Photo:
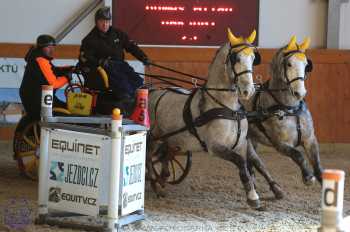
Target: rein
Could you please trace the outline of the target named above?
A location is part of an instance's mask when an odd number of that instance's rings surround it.
[[[163,66],[158,64],[152,63],[150,63],[150,65],[157,67],[161,69],[162,69],[172,72],[186,76],[190,77],[204,81],[206,81],[206,78],[201,77],[193,75],[179,71],[172,69],[168,67]]]

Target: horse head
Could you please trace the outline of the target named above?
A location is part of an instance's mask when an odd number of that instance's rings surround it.
[[[308,48],[310,44],[310,38],[306,38],[301,44],[297,44],[296,40],[296,36],[293,36],[288,44],[284,47],[279,50],[275,56],[272,61],[272,74],[273,78],[278,77],[280,81],[284,82],[288,87],[296,98],[299,100],[303,99],[306,95],[307,91],[305,86],[305,82],[308,73],[312,71],[312,61],[307,58],[305,52]]]
[[[230,68],[230,75],[232,80],[237,87],[239,93],[239,97],[245,100],[249,99],[253,95],[255,91],[253,80],[253,66],[260,64],[260,55],[257,50],[253,44],[256,36],[256,31],[254,30],[249,37],[245,38],[241,37],[236,37],[228,28],[229,51],[227,55],[226,63]]]

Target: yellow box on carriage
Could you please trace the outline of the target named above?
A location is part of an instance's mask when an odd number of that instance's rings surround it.
[[[91,94],[85,93],[79,93],[69,92],[67,98],[67,107],[69,111],[73,114],[78,115],[89,116],[91,113],[92,107],[93,97]]]

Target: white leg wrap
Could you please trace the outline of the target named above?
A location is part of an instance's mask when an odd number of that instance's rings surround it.
[[[259,197],[255,190],[252,190],[248,192],[248,199],[253,200],[259,200]]]

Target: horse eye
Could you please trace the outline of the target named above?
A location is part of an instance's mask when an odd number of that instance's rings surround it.
[[[289,66],[287,67],[292,67],[292,65],[289,61],[287,65]]]

